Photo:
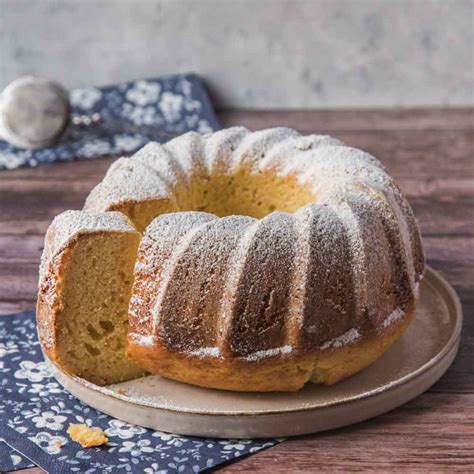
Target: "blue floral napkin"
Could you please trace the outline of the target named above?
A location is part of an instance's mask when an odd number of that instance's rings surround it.
[[[24,166],[30,166],[57,161],[92,158],[107,155],[130,154],[151,140],[161,142],[167,141],[174,136],[189,131],[209,132],[220,128],[205,89],[200,78],[193,74],[184,74],[153,79],[132,81],[122,84],[98,88],[92,87],[70,90],[70,98],[72,109],[72,122],[61,139],[54,147],[35,150],[29,150],[17,148],[0,139],[0,169],[12,169]]]
[[[274,445],[279,440],[222,440],[180,436],[134,426],[104,414],[84,404],[64,390],[51,375],[43,358],[37,336],[33,310],[11,316],[0,316],[0,472],[28,467],[34,464],[53,474],[73,472],[84,473],[128,472],[139,473],[196,473]],[[69,438],[65,431],[70,423],[81,423],[102,428],[110,439],[106,446],[85,449]]]

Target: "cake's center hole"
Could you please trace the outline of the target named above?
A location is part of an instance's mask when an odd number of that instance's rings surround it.
[[[191,184],[185,188],[177,190],[177,198],[179,209],[183,211],[195,210],[212,213],[220,217],[231,215],[243,215],[261,218],[275,211],[294,212],[301,207],[315,201],[315,197],[308,187],[299,183],[295,177],[279,177],[271,173],[252,174],[248,172],[240,172],[232,175],[218,175],[207,179],[201,178],[194,179]]]

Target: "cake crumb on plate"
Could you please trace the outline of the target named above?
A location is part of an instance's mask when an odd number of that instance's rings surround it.
[[[81,444],[81,446],[85,447],[100,446],[105,444],[108,442],[108,438],[105,434],[100,428],[96,427],[89,427],[84,424],[74,424],[70,423],[67,432],[72,440],[77,442]]]

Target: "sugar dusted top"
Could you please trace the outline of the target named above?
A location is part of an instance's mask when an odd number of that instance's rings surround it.
[[[58,254],[73,240],[81,234],[101,232],[137,232],[135,228],[126,215],[119,212],[103,212],[93,213],[75,210],[68,210],[56,216],[48,228],[45,239],[45,244],[41,260],[40,273],[40,279],[47,271],[48,264],[53,257]]]

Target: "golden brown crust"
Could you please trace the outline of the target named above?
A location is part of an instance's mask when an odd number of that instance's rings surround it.
[[[211,357],[194,357],[181,353],[173,352],[162,346],[147,346],[139,345],[130,339],[127,353],[149,372],[179,381],[205,387],[228,390],[265,392],[274,391],[297,391],[308,381],[329,385],[333,384],[358,372],[376,361],[399,338],[409,325],[414,315],[414,309],[406,312],[405,317],[394,323],[382,333],[358,343],[337,349],[331,349],[294,356],[285,355],[257,362],[251,362],[241,359],[223,359]]]
[[[45,301],[41,293],[38,296],[36,308],[36,315],[39,338],[44,352],[46,353],[50,360],[57,362],[59,357],[57,349],[56,338],[56,332],[55,328],[56,322],[56,316],[55,311],[50,308]],[[44,335],[44,331],[50,332],[51,337],[46,338]]]
[[[61,274],[65,267],[60,263],[68,258],[68,253],[76,240],[71,240],[67,245],[49,264],[48,272],[40,284],[36,308],[36,318],[39,338],[43,349],[50,359],[64,369],[66,368],[61,364],[59,354],[57,340],[57,334],[58,318],[61,310],[60,297],[60,290]]]
[[[348,345],[333,351],[329,350],[321,352],[317,357],[316,369],[311,379],[312,382],[330,385],[351,376],[369,366],[381,357],[402,335],[409,326],[414,317],[415,313],[414,306],[406,312],[404,317],[391,325],[382,333],[354,345]]]

